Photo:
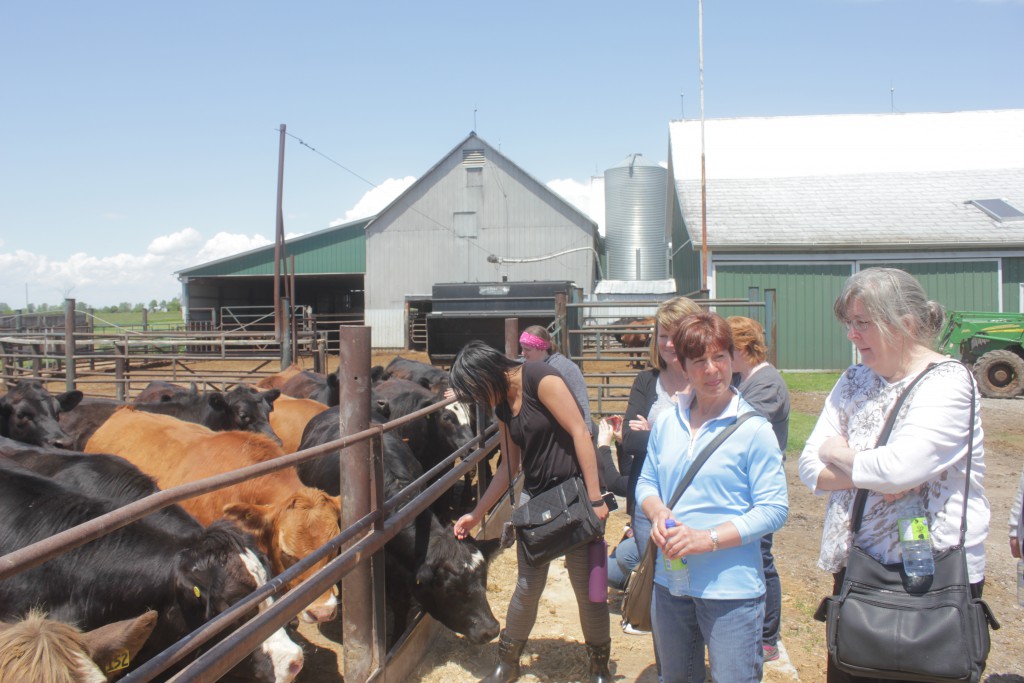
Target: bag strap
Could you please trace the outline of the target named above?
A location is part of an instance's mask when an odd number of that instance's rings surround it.
[[[670,509],[674,507],[685,490],[690,484],[699,470],[719,446],[746,421],[758,414],[753,411],[742,414],[731,424],[726,427],[704,448],[691,465],[684,477],[677,487],[668,503]],[[653,562],[656,550],[654,543],[648,542],[641,563]]]
[[[886,444],[891,434],[898,412],[916,384],[930,371],[938,366],[953,363],[965,367],[971,384],[970,407],[970,415],[968,429],[968,448],[962,518],[960,532],[960,546],[964,544],[966,535],[967,503],[970,485],[970,475],[973,456],[974,432],[974,426],[976,414],[975,395],[975,382],[972,371],[958,361],[945,361],[940,363],[931,363],[910,383],[897,399],[887,418],[882,430],[876,442],[876,448]],[[858,489],[853,508],[851,522],[851,534],[855,535],[859,531],[868,493],[867,489]]]
[[[690,484],[699,470],[719,446],[746,421],[758,414],[752,411],[739,416],[734,422],[723,429],[700,453],[691,465],[684,477],[679,484],[668,503],[670,509],[674,507],[685,490]]]
[[[504,428],[503,430],[499,424],[499,430],[502,435],[502,456],[506,463],[508,471],[508,496],[511,511],[515,511],[516,505],[513,486],[513,474],[510,459],[510,451],[508,445],[508,425],[503,424]]]

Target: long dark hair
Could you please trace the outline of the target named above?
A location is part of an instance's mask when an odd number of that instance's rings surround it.
[[[449,385],[461,401],[472,401],[490,406],[507,396],[509,388],[508,372],[521,364],[517,361],[509,358],[496,349],[479,340],[473,340],[466,344],[458,353],[451,367],[449,375]]]

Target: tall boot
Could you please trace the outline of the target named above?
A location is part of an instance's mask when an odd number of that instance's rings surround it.
[[[480,682],[483,683],[511,683],[517,680],[520,674],[520,657],[527,641],[511,639],[503,629],[499,635],[498,652],[498,662],[493,672]]]
[[[611,683],[612,676],[609,670],[609,664],[611,645],[611,641],[601,645],[586,644],[586,648],[589,656],[590,664],[590,683]]]

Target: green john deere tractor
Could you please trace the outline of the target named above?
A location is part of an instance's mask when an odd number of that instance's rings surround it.
[[[940,336],[939,351],[973,366],[974,372],[982,395],[991,398],[1013,398],[1024,393],[1024,313],[964,312],[950,312],[944,329]]]

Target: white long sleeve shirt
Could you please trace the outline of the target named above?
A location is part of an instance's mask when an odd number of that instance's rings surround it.
[[[984,578],[985,559],[983,543],[988,533],[990,510],[984,491],[984,447],[980,416],[980,403],[966,368],[954,362],[936,366],[918,383],[902,407],[887,444],[874,448],[891,406],[913,378],[889,383],[864,365],[855,365],[846,371],[834,387],[798,461],[801,480],[816,494],[825,493],[817,488],[818,477],[826,466],[817,455],[822,444],[830,437],[841,434],[856,453],[851,477],[856,487],[870,490],[856,544],[880,561],[894,564],[902,559],[896,528],[897,506],[886,503],[881,495],[908,492],[919,497],[928,517],[933,546],[937,550],[957,545],[963,508],[970,401],[975,400],[974,445],[967,515],[966,547],[969,576],[973,583]],[[855,489],[829,492],[818,567],[833,573],[845,566],[851,542],[850,534],[851,510]]]

